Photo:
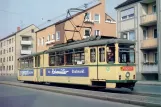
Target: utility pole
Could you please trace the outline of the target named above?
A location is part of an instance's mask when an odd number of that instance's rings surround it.
[[[158,41],[158,55],[157,53],[158,57],[158,80],[161,81],[161,5],[160,7],[161,1],[160,0],[156,0],[157,14],[157,36],[158,34],[157,38],[158,37],[157,41],[158,39],[157,43]]]

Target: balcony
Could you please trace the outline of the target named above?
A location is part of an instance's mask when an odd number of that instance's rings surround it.
[[[158,65],[153,63],[154,64],[143,64],[142,73],[158,73]]]
[[[85,19],[84,23],[89,24],[94,24],[94,20],[86,19]]]
[[[152,13],[154,14],[150,14],[142,16],[141,17],[141,25],[144,26],[150,26],[158,24],[157,23],[157,17],[156,13]]]
[[[21,54],[26,55],[30,55],[32,53],[31,50],[21,50]]]
[[[50,40],[52,41],[48,41],[44,44],[49,45],[56,43],[55,42],[55,40]]]
[[[32,45],[32,41],[23,41],[25,40],[21,41],[21,45]]]
[[[157,38],[151,38],[153,39],[148,39],[141,41],[141,49],[153,49],[157,48]]]

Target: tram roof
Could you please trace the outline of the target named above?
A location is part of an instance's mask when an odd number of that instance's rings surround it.
[[[130,45],[134,45],[135,43],[135,42],[130,40],[124,39],[110,38],[111,39],[107,38],[96,37],[93,37],[83,40],[78,41],[70,43],[62,44],[55,46],[54,46],[45,52],[47,52],[47,53],[51,52],[62,51],[73,49],[81,48],[82,47],[89,47],[94,46],[107,45],[115,43],[118,43]]]

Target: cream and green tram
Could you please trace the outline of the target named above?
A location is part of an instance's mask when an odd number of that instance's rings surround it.
[[[20,66],[18,74],[18,80],[23,81],[45,82],[54,83],[77,84],[108,88],[122,88],[120,87],[128,88],[132,90],[137,82],[136,78],[135,55],[135,42],[129,40],[123,39],[101,39],[95,38],[97,39],[92,39],[76,41],[74,42],[56,45],[52,47],[48,50],[43,52],[19,58],[19,64]]]

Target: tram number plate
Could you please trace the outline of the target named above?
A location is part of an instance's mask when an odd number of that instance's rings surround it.
[[[120,68],[122,69],[120,70],[125,71],[133,71],[134,69],[134,67],[130,66],[125,66]]]

